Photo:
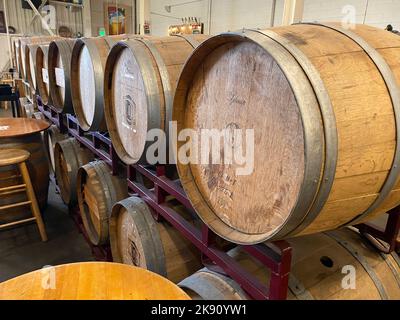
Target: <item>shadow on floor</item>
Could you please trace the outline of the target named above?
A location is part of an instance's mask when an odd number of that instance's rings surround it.
[[[31,224],[5,231],[0,231],[0,282],[10,279],[15,277],[41,268],[47,265],[57,265],[77,262],[94,261],[90,248],[76,227],[73,221],[69,216],[67,207],[62,202],[60,197],[55,191],[54,185],[51,183],[49,193],[49,200],[47,208],[43,215],[45,222],[49,240],[47,243],[41,242],[39,233],[35,224]]]

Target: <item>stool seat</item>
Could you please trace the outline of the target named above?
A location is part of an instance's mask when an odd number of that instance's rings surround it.
[[[5,150],[0,150],[0,167],[2,166],[15,165],[23,162],[29,159],[30,155],[28,151],[20,149],[3,149]]]

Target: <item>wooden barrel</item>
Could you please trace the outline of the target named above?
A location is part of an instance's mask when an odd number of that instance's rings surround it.
[[[97,262],[84,262],[45,268],[23,275],[0,284],[0,300],[190,300],[188,296],[177,286],[161,276],[139,268],[115,263]]]
[[[46,148],[49,163],[50,171],[51,174],[55,174],[55,155],[54,155],[56,143],[64,140],[68,139],[68,135],[66,134],[62,134],[58,128],[57,126],[53,125],[45,132],[44,140]]]
[[[71,62],[72,50],[76,40],[68,39],[63,39],[61,40],[56,40],[51,42],[49,46],[48,57],[48,66],[49,84],[53,106],[60,112],[69,113],[73,113],[73,108],[72,103],[70,73],[71,75]]]
[[[27,53],[29,53],[30,52],[26,50],[28,45],[38,44],[43,42],[52,41],[58,38],[57,36],[39,36],[37,37],[33,37],[21,38],[20,41],[20,48],[21,56],[20,54],[21,64],[21,70],[22,78],[27,81],[29,80],[28,77],[29,65],[27,65]]]
[[[177,230],[166,223],[157,223],[154,219],[148,207],[142,199],[136,197],[132,197],[116,204],[113,208],[110,220],[110,239],[113,261],[141,267],[157,273],[176,283],[191,275],[201,267],[200,256],[198,251],[190,242],[183,238]]]
[[[190,53],[208,36],[198,35],[187,37],[158,37],[134,39],[117,43],[111,50],[107,60],[105,71],[105,90],[104,95],[106,120],[108,129],[116,150],[121,160],[127,164],[134,164],[140,162],[145,162],[145,152],[149,144],[146,140],[147,134],[151,129],[160,129],[168,131],[169,124],[172,118],[172,102],[178,77],[181,70]]]
[[[31,155],[27,163],[27,165],[35,193],[40,209],[44,210],[47,204],[49,181],[49,170],[44,147],[42,139],[41,132],[47,129],[50,126],[44,121],[40,121],[32,119],[24,119],[20,118],[16,119],[0,118],[0,149],[22,149],[28,151]],[[15,166],[8,166],[4,167],[0,167],[0,188],[23,184],[19,169]],[[17,208],[3,210],[0,215],[0,224],[9,223],[14,221],[32,217],[32,214],[29,207],[19,207]],[[18,203],[27,201],[26,193],[16,193],[10,192],[0,197],[0,206]]]
[[[95,245],[103,245],[109,243],[109,218],[114,204],[128,197],[128,192],[127,179],[111,175],[109,168],[105,162],[101,161],[95,161],[87,164],[80,168],[78,172],[77,185],[77,190],[78,202],[84,226],[91,242]]]
[[[78,142],[73,137],[56,143],[54,151],[55,169],[56,177],[62,199],[63,199],[64,203],[72,207],[77,204],[77,176],[79,168],[93,160],[93,156],[87,149],[81,148]]]
[[[389,255],[380,254],[364,242],[357,232],[348,229],[334,231],[324,234],[311,235],[293,239],[289,241],[293,248],[293,254],[292,267],[289,282],[288,299],[293,300],[386,300],[398,300],[400,296],[400,260],[396,253]],[[207,269],[203,269],[178,284],[194,299],[215,300],[244,300],[249,298],[239,285],[230,278],[213,272]],[[269,283],[271,272],[261,265],[259,261],[253,258],[239,248],[234,248],[229,253],[243,268],[264,283]],[[346,275],[349,279],[349,270],[355,274],[354,283],[346,280]],[[342,284],[355,285],[355,289],[345,289]]]
[[[397,57],[400,53],[400,38],[388,32],[362,25],[351,31],[342,29],[339,25],[303,24],[258,31],[248,30],[236,35],[224,34],[212,38],[201,45],[189,59],[182,73],[175,96],[174,118],[178,123],[178,134],[183,129],[191,129],[198,133],[204,129],[216,129],[233,134],[239,128],[243,140],[238,144],[249,154],[253,149],[254,157],[249,157],[247,169],[239,160],[229,164],[187,164],[178,160],[178,170],[185,190],[202,219],[213,231],[232,242],[250,244],[331,230],[371,219],[400,204],[400,90],[400,70]],[[245,134],[251,139],[244,149]],[[237,143],[228,140],[229,146],[235,147]],[[224,162],[224,151],[221,147],[220,155]],[[186,143],[178,142],[178,150]]]
[[[78,39],[73,47],[71,66],[71,89],[74,111],[81,127],[85,131],[107,131],[106,123],[104,115],[104,70],[110,48],[120,40],[124,39],[128,36],[122,35],[120,36],[115,36]]]
[[[44,45],[40,45],[36,52],[36,68],[35,72],[37,81],[37,91],[41,98],[43,105],[47,105],[51,104],[51,99],[49,87],[48,59],[48,55],[49,45],[48,44]]]
[[[26,69],[26,77],[31,89],[31,90],[34,95],[37,91],[37,81],[36,66],[36,62],[37,52],[40,47],[40,44],[29,44],[25,46],[25,57],[26,63],[25,61]]]

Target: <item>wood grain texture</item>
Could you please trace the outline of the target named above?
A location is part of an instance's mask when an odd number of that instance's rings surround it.
[[[33,130],[25,128],[23,130],[24,135],[20,135],[21,131],[15,130],[16,135],[12,135],[8,137],[0,137],[0,151],[6,149],[19,149],[29,153],[30,155],[27,165],[35,194],[41,211],[46,207],[47,203],[49,184],[49,169],[43,144],[41,135],[36,126]],[[15,185],[19,185],[23,184],[20,171],[16,165],[11,165],[0,168],[0,189],[9,187]],[[27,218],[31,218],[32,214],[29,206],[14,208],[2,211],[0,215],[0,224],[9,223]],[[24,192],[0,195],[0,207],[16,203],[27,201],[27,197]],[[22,119],[16,119],[11,122],[16,122],[16,120],[23,121]],[[26,134],[29,130],[33,133]],[[5,120],[1,117],[0,122]]]
[[[81,148],[78,142],[73,138],[57,142],[55,146],[55,172],[61,196],[65,204],[69,205],[71,207],[77,204],[77,176],[79,168],[93,160],[93,155],[87,149]]]
[[[41,120],[21,118],[0,118],[0,139],[5,138],[13,138],[27,136],[42,132],[49,128],[51,126],[48,122]]]
[[[379,292],[375,283],[360,262],[344,247],[334,239],[325,234],[318,234],[289,240],[294,254],[292,262],[291,277],[289,281],[288,299],[293,300],[313,299],[320,300],[379,300],[383,299]],[[382,256],[371,247],[367,246],[357,232],[347,229],[339,231],[334,231],[334,235],[352,246],[359,256],[362,256],[384,289],[389,299],[397,301],[400,297],[400,288],[399,277],[400,267],[392,256]],[[194,299],[213,300],[220,299],[239,300],[248,299],[246,293],[231,279],[204,269],[178,284]],[[271,275],[269,270],[243,251],[237,248],[228,252],[243,268],[264,283],[269,281]],[[356,271],[356,290],[344,290],[342,286],[343,275],[342,268],[349,265],[354,266]]]
[[[236,124],[238,128],[255,129],[255,145],[254,172],[248,176],[241,177],[234,176],[232,165],[177,164],[183,185],[192,203],[204,221],[223,237],[238,243],[251,243],[332,230],[349,223],[362,214],[377,200],[392,168],[396,149],[396,125],[393,102],[386,82],[376,63],[355,40],[335,30],[320,25],[296,25],[263,31],[249,31],[237,36],[216,36],[205,42],[190,58],[183,71],[178,86],[181,90],[175,96],[174,113],[178,122],[178,129],[193,128],[198,132],[203,128],[223,129],[227,124]],[[311,121],[302,111],[298,98],[308,96],[309,92],[296,91],[292,75],[300,65],[303,76],[313,84],[318,77],[323,87],[313,88],[318,100],[322,90],[329,97],[336,127],[327,129],[337,136],[337,162],[333,180],[322,181],[322,176],[311,178],[305,175],[305,168],[311,166],[307,152],[305,138],[316,127],[305,124]],[[353,32],[359,35],[381,55],[393,73],[400,87],[400,69],[397,62],[400,52],[399,38],[394,35],[371,27],[357,26]],[[314,183],[318,183],[320,190],[322,185],[332,182],[328,195],[318,210],[311,215],[311,204],[297,211],[300,192]],[[375,212],[366,218],[371,219],[384,212],[396,203],[395,199],[400,189],[399,176],[397,185]],[[272,49],[276,43],[282,43],[281,49],[296,59],[278,60]],[[313,136],[323,135],[325,143],[314,147],[334,148],[323,131],[314,130]],[[326,125],[322,110],[326,105],[316,105],[322,115],[322,124]],[[276,35],[273,45],[268,35],[272,32]],[[279,230],[286,227],[292,231],[279,234]],[[322,171],[330,159],[322,159]],[[226,177],[235,182],[233,186],[226,183]],[[312,68],[314,73],[305,68],[306,63]]]
[[[200,255],[194,246],[188,241],[174,228],[165,222],[157,223],[152,216],[150,210],[144,202],[144,201],[138,198],[132,197],[121,202],[114,206],[110,220],[110,240],[114,261],[141,267],[160,274],[166,277],[176,283],[191,275],[201,267]],[[181,208],[174,207],[174,210],[184,215],[189,215]]]
[[[171,108],[170,104],[174,94],[178,78],[184,64],[194,48],[188,41],[177,37],[151,37],[142,39],[134,39],[115,45],[108,58],[105,77],[105,105],[107,126],[118,154],[123,161],[128,164],[133,164],[143,161],[147,146],[146,141],[147,132],[151,129],[158,129],[167,130],[167,124],[170,120]],[[193,37],[195,41],[201,42],[205,40],[206,36],[199,35]]]
[[[89,38],[84,38],[77,41],[74,46],[71,59],[71,91],[74,109],[76,115],[83,130],[88,131],[107,131],[104,115],[104,70],[108,55],[112,44],[127,38],[126,34],[120,36]]]
[[[174,284],[158,275],[143,269],[130,266],[112,263],[89,262],[91,263],[80,263],[57,266],[53,268],[36,271],[19,277],[0,284],[0,300],[189,300],[188,296]],[[50,285],[53,280],[55,287],[53,290]],[[48,284],[48,288],[42,284]]]
[[[128,188],[126,178],[122,177],[112,176],[106,163],[102,161],[95,161],[87,164],[81,167],[78,172],[77,185],[77,194],[80,211],[84,225],[90,240],[95,245],[103,245],[109,243],[109,219],[113,205],[119,201],[128,197]]]
[[[35,71],[37,79],[37,89],[43,103],[43,104],[47,105],[51,103],[50,96],[49,86],[48,63],[48,56],[49,44],[45,45],[41,45],[37,50],[36,55],[36,69]]]

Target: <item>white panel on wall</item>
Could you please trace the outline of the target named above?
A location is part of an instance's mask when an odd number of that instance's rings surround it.
[[[48,35],[48,33],[42,26],[41,20],[38,16],[32,25],[29,25],[34,15],[33,10],[23,9],[20,0],[6,0],[9,24],[9,25],[15,27],[18,34],[35,35]],[[63,5],[55,5],[56,13],[56,23],[57,29],[61,26],[68,26],[74,35],[78,32],[83,33],[82,16],[82,10],[79,8],[68,8]],[[1,1],[0,6],[1,10],[4,10],[3,5],[3,1]]]
[[[385,28],[388,24],[392,24],[396,29],[400,29],[400,0],[334,0],[305,0],[304,16],[303,21],[341,21],[344,16],[342,11],[344,7],[350,5],[355,8],[356,19],[356,23],[364,23],[381,28]]]
[[[272,0],[249,0],[245,1],[239,0],[218,0],[213,1],[212,12],[212,33],[216,33],[239,30],[243,28],[266,28],[270,26],[271,16]]]

